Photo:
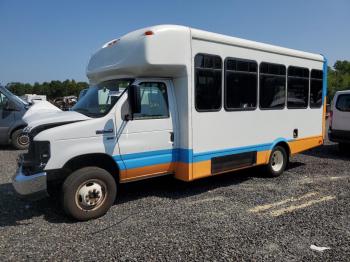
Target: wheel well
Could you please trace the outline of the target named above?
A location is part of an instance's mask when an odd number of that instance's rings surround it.
[[[69,175],[73,172],[81,168],[86,167],[93,166],[101,168],[109,172],[115,180],[118,185],[119,181],[119,169],[117,163],[113,159],[113,158],[108,155],[101,153],[95,154],[88,154],[75,157],[69,160],[61,169],[57,170],[51,170],[49,178],[52,178],[48,182],[48,188],[49,194],[60,188],[62,184]]]
[[[99,154],[88,154],[79,156],[74,158],[70,160],[65,164],[63,168],[70,171],[70,173],[74,171],[83,167],[94,166],[104,169],[110,173],[116,180],[117,181],[119,181],[119,168],[117,164],[113,159],[111,156],[101,153],[97,153]]]
[[[27,126],[25,125],[19,125],[21,126],[16,126],[16,127],[12,129],[9,135],[9,138],[11,141],[13,133],[18,130],[21,129],[25,128]]]
[[[274,146],[277,147],[275,146],[279,146],[283,147],[286,151],[288,158],[290,157],[291,153],[289,145],[285,142],[283,141],[279,142]]]

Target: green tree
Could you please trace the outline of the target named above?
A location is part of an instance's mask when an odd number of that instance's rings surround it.
[[[350,61],[346,61],[346,60],[343,61],[337,60],[334,65],[333,68],[328,67],[328,97],[332,100],[336,91],[348,89],[350,89]]]
[[[40,83],[36,82],[32,85],[27,83],[14,82],[10,83],[5,86],[15,94],[19,96],[23,96],[25,94],[31,94],[46,95],[48,99],[52,100],[59,97],[74,95],[72,96],[78,96],[81,90],[88,87],[88,83],[84,82],[77,82],[74,80],[68,80],[63,81],[59,81],[55,80],[53,81]]]

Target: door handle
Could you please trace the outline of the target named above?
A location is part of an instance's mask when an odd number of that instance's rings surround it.
[[[170,132],[170,141],[173,142],[174,142],[174,132]]]
[[[96,134],[106,134],[113,133],[113,129],[110,129],[106,130],[96,130]]]
[[[298,129],[294,129],[293,132],[293,138],[298,138]]]

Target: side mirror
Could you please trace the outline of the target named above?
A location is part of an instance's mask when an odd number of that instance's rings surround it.
[[[129,114],[125,114],[124,120],[126,121],[133,120],[134,116],[134,114],[140,113],[141,111],[140,91],[140,90],[139,86],[135,85],[132,85],[128,87],[128,100],[129,104],[130,112]]]
[[[18,108],[15,102],[11,100],[8,100],[4,107],[5,110],[10,111],[17,111],[18,109]]]

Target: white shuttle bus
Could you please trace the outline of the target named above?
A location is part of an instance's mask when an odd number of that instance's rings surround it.
[[[107,43],[91,57],[86,71],[91,85],[84,97],[68,112],[55,111],[35,112],[35,104],[26,120],[31,141],[29,151],[20,158],[18,171],[12,180],[17,193],[30,197],[51,194],[62,194],[63,207],[68,214],[78,220],[88,220],[105,214],[115,200],[118,184],[168,174],[180,180],[188,181],[264,164],[270,176],[279,176],[286,167],[290,156],[303,151],[323,144],[325,129],[326,60],[322,55],[304,52],[213,33],[182,26],[161,25],[135,31]]]

